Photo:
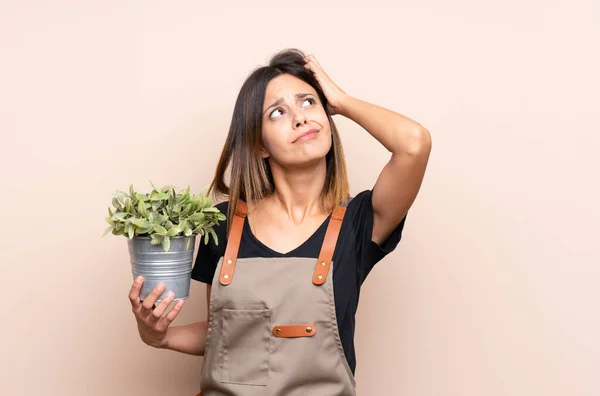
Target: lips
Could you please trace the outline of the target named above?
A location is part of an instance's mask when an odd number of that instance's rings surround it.
[[[294,143],[301,139],[305,137],[308,137],[316,134],[321,131],[318,129],[312,129],[303,133],[302,133],[296,137],[292,143]]]

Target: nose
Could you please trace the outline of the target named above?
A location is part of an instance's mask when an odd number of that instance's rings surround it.
[[[297,111],[295,114],[294,119],[295,126],[296,128],[301,126],[302,125],[307,123],[306,115],[301,111]]]

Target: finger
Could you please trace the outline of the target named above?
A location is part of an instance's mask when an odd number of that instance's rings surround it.
[[[142,311],[149,313],[154,305],[159,296],[163,293],[165,289],[165,284],[161,283],[157,285],[143,302],[142,305]]]
[[[307,57],[308,61],[314,63],[316,66],[321,67],[320,63],[318,61],[314,55],[308,55]]]
[[[305,64],[305,68],[308,70],[317,78],[319,77],[319,70],[317,66],[310,62]]]
[[[320,77],[320,75],[326,76],[326,74],[320,66],[312,61],[310,61],[304,66],[309,70],[318,78]]]
[[[184,300],[179,300],[175,305],[171,311],[161,320],[161,325],[168,327],[173,321],[177,316],[182,309],[184,304]]]
[[[140,309],[141,305],[140,301],[139,300],[139,295],[143,282],[143,276],[139,275],[134,281],[130,290],[129,295],[129,299],[131,303],[132,307],[134,311],[138,311]]]
[[[306,60],[305,67],[311,68],[315,68],[317,65],[312,59],[308,58],[304,59]]]
[[[157,321],[162,318],[163,314],[174,298],[175,297],[175,293],[171,291],[170,291],[165,298],[161,301],[159,305],[155,307],[152,311],[152,318],[156,321]]]

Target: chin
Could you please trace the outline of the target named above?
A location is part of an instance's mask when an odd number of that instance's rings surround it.
[[[295,165],[300,165],[313,166],[318,163],[326,161],[326,156],[330,150],[323,149],[321,150],[312,150],[309,152],[304,153],[304,155],[296,161],[295,160]]]

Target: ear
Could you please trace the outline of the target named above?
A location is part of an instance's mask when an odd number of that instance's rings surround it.
[[[260,154],[263,159],[269,158],[270,156],[270,155],[263,146],[260,150]]]

